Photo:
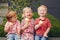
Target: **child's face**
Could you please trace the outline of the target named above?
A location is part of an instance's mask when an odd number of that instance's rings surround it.
[[[40,16],[45,16],[47,12],[47,8],[43,7],[40,7],[38,10],[39,17]]]
[[[32,11],[30,10],[26,10],[24,14],[26,18],[32,18]]]
[[[16,22],[17,18],[17,17],[16,13],[11,19],[11,22]]]

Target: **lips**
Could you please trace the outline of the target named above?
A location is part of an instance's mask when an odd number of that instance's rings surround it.
[[[43,14],[45,13],[40,13]]]
[[[32,16],[30,14],[27,16]]]

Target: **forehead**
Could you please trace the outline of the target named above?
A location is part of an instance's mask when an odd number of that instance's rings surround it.
[[[17,14],[16,13],[15,11],[11,11],[7,14],[10,15],[12,16]]]
[[[30,9],[26,9],[25,12],[32,12],[32,10]]]
[[[47,8],[43,7],[39,7],[38,10],[40,9],[44,9],[47,10]]]
[[[45,6],[41,6],[37,9],[40,10],[47,10],[47,7]]]

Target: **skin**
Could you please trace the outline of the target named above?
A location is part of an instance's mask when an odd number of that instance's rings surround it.
[[[17,21],[17,15],[15,13],[14,16],[9,20],[13,23]]]
[[[47,13],[47,8],[46,8],[42,6],[40,8],[39,6],[38,13],[40,17],[38,17],[42,20],[44,20]],[[50,30],[50,28],[47,28],[47,29],[43,36],[46,37],[48,37],[48,33]],[[36,26],[38,30],[39,26],[43,24],[43,21],[40,21],[39,24],[38,23],[35,27],[36,30]]]
[[[26,20],[25,26],[24,24],[24,27],[21,28],[24,29],[28,27],[29,26],[27,26],[29,22],[32,17],[32,11],[27,9],[24,13],[24,17],[25,15],[24,19]]]
[[[4,31],[7,32],[8,32],[9,28],[12,28],[14,24],[17,20],[17,15],[15,13],[14,16],[10,19],[10,23],[8,24],[7,29],[5,26]],[[19,31],[18,29],[17,34],[20,35],[20,30]]]
[[[29,19],[32,18],[32,11],[27,9],[24,13],[25,17]]]

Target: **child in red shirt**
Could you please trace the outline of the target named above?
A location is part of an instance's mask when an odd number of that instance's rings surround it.
[[[36,31],[35,40],[47,40],[48,34],[49,30],[50,32],[51,24],[48,18],[46,18],[47,11],[47,7],[44,5],[40,5],[42,6],[38,7],[38,14],[40,17],[35,20],[35,29]]]

